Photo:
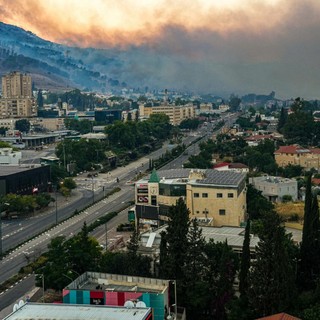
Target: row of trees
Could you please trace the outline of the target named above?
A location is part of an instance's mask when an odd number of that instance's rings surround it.
[[[2,210],[6,212],[6,215],[8,215],[12,212],[19,214],[31,213],[35,210],[39,210],[47,207],[50,203],[55,201],[50,194],[46,193],[40,193],[42,194],[30,195],[26,195],[8,194],[1,197],[0,202],[2,205]]]
[[[48,207],[50,203],[56,200],[48,193],[36,193],[32,195],[21,195],[8,193],[0,198],[0,202],[1,206],[0,211],[5,212],[7,217],[12,213],[19,214],[17,215],[34,213],[36,210],[40,210]],[[76,182],[71,178],[66,178],[57,183],[57,189],[63,196],[68,197],[71,193],[72,190],[76,188]]]
[[[140,155],[148,153],[161,144],[161,142],[170,138],[179,132],[170,125],[168,116],[161,114],[151,115],[148,120],[141,122],[130,121],[126,122],[117,121],[113,124],[106,127],[107,141],[90,140],[80,139],[79,141],[71,140],[65,140],[58,145],[55,152],[63,163],[75,163],[77,171],[97,169],[101,169],[101,165],[105,168],[116,166],[115,158],[123,164],[135,159]],[[86,130],[91,123],[87,123],[83,130]],[[78,120],[70,120],[70,123],[76,122]]]
[[[128,246],[128,252],[117,252],[103,251],[97,240],[89,235],[89,229],[85,222],[80,233],[68,240],[64,236],[60,236],[52,240],[48,247],[48,251],[42,260],[43,267],[39,267],[37,271],[43,273],[45,278],[45,284],[46,288],[51,288],[60,291],[70,282],[70,278],[75,278],[79,275],[87,271],[132,275],[147,276],[151,275],[150,267],[151,259],[147,257],[137,254],[137,235],[135,232],[132,236]],[[108,218],[114,217],[111,214]]]

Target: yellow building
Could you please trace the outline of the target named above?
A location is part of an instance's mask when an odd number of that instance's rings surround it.
[[[32,81],[31,76],[17,72],[12,72],[2,77],[2,97],[0,100],[0,118],[13,118],[28,117],[32,117],[36,115],[36,111],[35,102],[32,96]]]
[[[19,99],[11,98],[3,98],[1,99],[0,100],[0,116],[2,119],[7,118],[12,118],[31,117],[36,116],[37,112],[36,111],[36,107],[34,101],[34,99],[26,98],[17,98]]]
[[[195,107],[191,104],[190,104],[179,106],[174,105],[166,103],[164,103],[159,106],[152,106],[154,107],[142,105],[139,106],[139,110],[140,118],[149,118],[151,114],[165,114],[169,117],[171,125],[179,125],[183,120],[196,117],[195,116]]]
[[[152,172],[149,179],[143,179],[137,182],[135,189],[136,215],[139,224],[161,225],[163,221],[167,221],[169,209],[182,196],[190,212],[190,219],[196,218],[209,225],[218,226],[238,226],[245,221],[246,209],[246,191],[245,174],[237,172],[221,171],[210,169],[203,170],[197,169],[173,169],[159,171],[158,175],[156,171]]]
[[[320,148],[303,148],[298,145],[291,145],[289,146],[282,146],[274,152],[276,162],[280,167],[284,167],[288,165],[298,165],[308,170],[312,168],[319,170],[320,166]]]
[[[22,74],[19,72],[12,72],[2,77],[2,97],[5,98],[32,98],[32,81],[31,76],[26,74]]]

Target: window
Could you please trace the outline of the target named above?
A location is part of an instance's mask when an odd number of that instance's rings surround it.
[[[199,193],[194,193],[194,198],[199,198]]]
[[[225,215],[226,214],[226,210],[224,209],[219,209],[219,215]]]
[[[232,193],[228,193],[228,198],[233,198],[234,196],[234,194]]]
[[[223,194],[221,193],[217,193],[217,198],[223,198]]]
[[[202,193],[202,198],[208,198],[208,193]]]
[[[152,195],[151,198],[151,204],[152,206],[156,206],[157,204],[157,196]]]

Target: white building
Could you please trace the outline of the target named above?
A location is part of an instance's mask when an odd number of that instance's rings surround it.
[[[291,196],[293,201],[296,201],[298,198],[298,184],[297,180],[279,177],[269,176],[263,176],[257,177],[249,178],[249,182],[258,190],[262,191],[262,195],[271,201],[276,202],[280,202],[283,200],[283,196],[287,195]]]
[[[13,149],[11,148],[0,148],[0,165],[18,165],[22,157],[22,155],[21,151],[13,151]]]

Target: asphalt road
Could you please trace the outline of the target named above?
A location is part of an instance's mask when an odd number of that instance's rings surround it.
[[[140,171],[145,171],[148,166],[149,158],[156,159],[168,149],[165,145],[163,148],[154,152],[147,158],[140,159],[124,168],[119,175],[121,191],[104,200],[98,202],[80,214],[69,219],[22,245],[13,251],[0,262],[0,284],[15,274],[24,266],[29,262],[35,259],[45,251],[52,238],[60,235],[64,235],[68,238],[79,232],[85,220],[89,224],[98,219],[109,212],[120,210],[130,201],[134,198],[134,187],[126,185],[125,181],[132,179],[135,175],[135,168],[144,168]],[[13,247],[15,243],[21,243],[24,239],[28,239],[32,233],[39,233],[55,223],[55,212],[39,217],[35,217],[26,221],[18,221],[5,228],[3,246],[5,248]],[[207,139],[212,133],[212,127],[209,125],[199,130],[198,136],[189,136],[183,141],[187,145],[199,137],[203,137],[200,141],[188,148],[188,154],[183,154],[163,167],[164,169],[175,168],[181,168],[183,164],[191,154],[195,154],[199,151],[198,144],[202,141]],[[67,217],[77,208],[78,210],[88,204],[92,199],[92,192],[84,190],[83,197],[66,207],[59,210],[59,217],[61,220]],[[21,290],[21,292],[27,292],[30,288],[31,282],[26,281],[24,285],[27,288],[21,289],[22,282],[17,285],[19,288],[13,290],[13,288],[7,292],[0,295],[0,311],[4,308],[15,301],[16,297],[15,290]],[[127,216],[125,212],[122,212],[108,223],[108,229],[110,231],[120,223],[127,221]],[[95,194],[96,198],[103,196],[103,191],[101,190]],[[14,227],[17,232],[13,235],[7,236]],[[230,117],[229,126],[235,120]]]

